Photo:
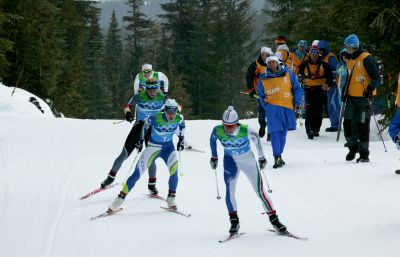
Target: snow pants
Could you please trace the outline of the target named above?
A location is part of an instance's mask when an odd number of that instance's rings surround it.
[[[323,109],[326,104],[326,96],[323,90],[322,91],[322,86],[313,86],[311,87],[305,87],[304,91],[305,95],[305,109],[306,113],[305,124],[307,135],[311,130],[315,133],[319,132],[322,124],[322,115]]]
[[[338,90],[336,85],[333,85],[327,93],[327,105],[329,120],[330,118],[331,127],[336,128],[338,128],[340,107],[339,106]]]
[[[226,195],[225,199],[227,207],[229,214],[233,213],[237,211],[237,205],[235,195],[236,184],[238,179],[240,169],[246,175],[250,182],[255,192],[256,192],[262,203],[263,208],[268,215],[275,214],[276,212],[273,207],[271,200],[266,193],[264,189],[263,181],[254,156],[252,152],[250,151],[244,154],[236,155],[224,155],[224,179],[226,187]]]
[[[272,133],[271,134],[271,143],[273,152],[273,156],[276,157],[281,156],[281,155],[283,152],[286,142],[287,132],[289,131],[285,130],[281,130],[283,131],[279,131]]]
[[[132,175],[129,177],[122,190],[122,192],[128,194],[130,190],[134,187],[136,183],[147,169],[154,164],[155,160],[159,157],[163,159],[167,166],[169,170],[170,175],[169,182],[169,192],[174,193],[176,192],[178,181],[178,159],[176,151],[172,141],[164,145],[157,145],[149,143],[149,145],[143,152],[140,157]]]

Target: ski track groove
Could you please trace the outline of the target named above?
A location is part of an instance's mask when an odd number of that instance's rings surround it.
[[[112,127],[107,127],[97,133],[90,138],[82,149],[84,149],[78,162],[76,162],[75,166],[72,170],[67,168],[65,164],[67,163],[65,160],[63,153],[61,153],[59,148],[57,148],[57,155],[61,156],[60,160],[63,160],[64,166],[60,167],[70,174],[67,182],[63,188],[62,195],[58,198],[62,199],[58,207],[54,222],[50,229],[45,251],[43,257],[52,257],[53,246],[57,232],[59,229],[60,225],[64,219],[65,215],[66,215],[65,210],[67,203],[70,198],[69,196],[69,192],[73,183],[73,181],[77,174],[78,169],[83,161],[84,161],[87,153],[92,149],[92,145],[97,142],[99,136]]]

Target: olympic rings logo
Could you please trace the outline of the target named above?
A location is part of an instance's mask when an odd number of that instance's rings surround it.
[[[158,110],[162,108],[163,104],[162,102],[154,101],[142,101],[139,103],[139,107],[144,109],[153,110]]]
[[[248,143],[248,140],[244,138],[223,138],[221,141],[222,144],[226,147],[240,147]]]
[[[164,132],[169,133],[174,132],[177,128],[179,124],[175,123],[170,124],[166,123],[159,123],[155,125],[155,129],[161,132]]]

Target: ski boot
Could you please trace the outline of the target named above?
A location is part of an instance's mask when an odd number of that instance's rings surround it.
[[[367,154],[360,152],[360,156],[356,161],[358,164],[359,162],[364,163],[369,162],[369,159],[368,154]]]
[[[167,200],[168,208],[175,210],[177,210],[177,205],[175,199],[175,193],[171,193],[171,191],[168,195]]]
[[[238,212],[233,212],[235,213],[230,214],[230,218],[231,226],[229,232],[231,236],[237,234],[239,230],[240,226],[239,219],[237,213]]]
[[[118,210],[123,203],[125,199],[126,195],[125,193],[120,192],[120,193],[117,197],[109,207],[107,211],[108,213],[109,211],[109,213],[118,211]]]
[[[148,187],[148,188],[150,195],[158,195],[158,191],[156,187],[156,178],[149,178]]]
[[[117,173],[118,172],[110,171],[107,178],[101,183],[101,188],[103,188],[103,189],[107,186],[113,183],[115,179],[115,177]]]
[[[283,234],[287,232],[287,230],[286,226],[282,224],[279,220],[277,215],[275,214],[273,214],[269,216],[269,219],[272,225],[279,233]]]
[[[337,132],[338,130],[338,129],[333,127],[329,127],[324,130],[327,132]]]
[[[400,169],[399,169],[395,171],[395,173],[400,175]]]

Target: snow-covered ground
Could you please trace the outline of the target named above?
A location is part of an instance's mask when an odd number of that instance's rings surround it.
[[[242,231],[247,233],[241,237],[224,244],[217,243],[226,236],[229,228],[229,222],[224,200],[217,200],[214,174],[209,165],[210,152],[208,144],[211,130],[220,121],[188,121],[186,138],[194,147],[205,150],[206,154],[186,151],[181,152],[183,176],[179,180],[177,199],[179,210],[192,213],[192,217],[188,218],[167,212],[158,207],[166,205],[161,201],[147,198],[147,174],[140,180],[125,200],[123,213],[91,222],[90,218],[106,210],[121,188],[113,188],[82,201],[77,198],[96,188],[106,176],[115,158],[120,152],[131,125],[126,122],[116,125],[107,120],[87,120],[42,118],[48,116],[32,114],[34,105],[9,110],[11,106],[2,103],[10,100],[4,89],[0,94],[0,242],[1,256],[26,257],[91,257],[171,257],[235,256],[314,257],[396,257],[400,256],[399,236],[400,226],[400,205],[398,200],[400,177],[393,172],[400,167],[399,154],[392,142],[384,141],[389,151],[385,153],[381,142],[376,140],[376,129],[371,125],[370,163],[346,162],[343,135],[339,144],[335,140],[336,134],[323,132],[330,122],[324,120],[321,136],[312,141],[307,138],[303,127],[289,134],[283,158],[287,164],[279,170],[272,169],[273,160],[270,142],[263,142],[268,164],[265,172],[273,191],[271,197],[281,220],[292,232],[309,237],[308,242],[275,235],[267,230],[271,227],[261,207],[261,203],[243,174],[239,179],[237,189],[238,212]],[[158,160],[158,188],[164,197],[167,191],[168,172],[163,162]],[[117,176],[116,182],[123,182],[130,173],[135,151],[124,164]],[[220,193],[225,196],[221,164],[218,169]],[[257,120],[243,121],[258,130]]]

